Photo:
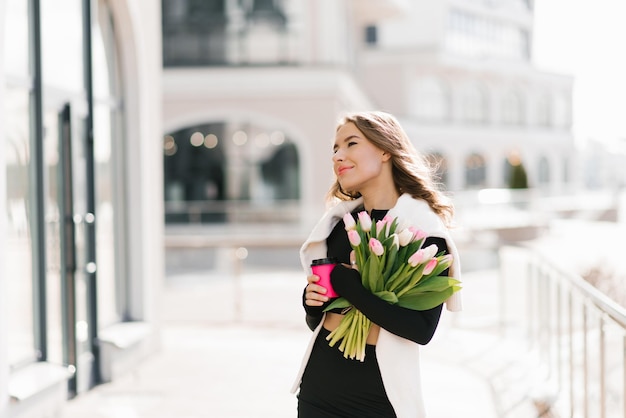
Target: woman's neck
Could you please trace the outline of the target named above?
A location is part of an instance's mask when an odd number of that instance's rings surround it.
[[[363,195],[363,205],[365,210],[370,214],[373,209],[386,210],[390,209],[395,206],[398,199],[400,195],[394,190],[390,190],[389,192],[381,193],[377,193],[373,195]]]

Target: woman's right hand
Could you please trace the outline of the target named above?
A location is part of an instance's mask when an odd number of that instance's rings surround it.
[[[330,299],[325,295],[327,289],[315,283],[319,280],[319,276],[311,274],[307,278],[308,284],[305,289],[305,304],[309,306],[321,306]]]

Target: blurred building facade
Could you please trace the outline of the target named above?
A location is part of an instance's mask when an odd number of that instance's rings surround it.
[[[512,165],[523,162],[531,186],[559,192],[575,186],[575,153],[570,132],[572,80],[566,76],[541,73],[532,66],[532,1],[282,0],[169,0],[161,2],[138,2],[127,0],[6,0],[0,4],[0,138],[0,370],[0,416],[50,416],[68,398],[112,378],[158,346],[158,304],[163,275],[163,219],[172,223],[278,223],[310,226],[324,208],[323,198],[332,180],[331,148],[337,116],[343,111],[375,109],[390,111],[399,118],[418,148],[440,162],[442,180],[449,191],[507,186]]]
[[[381,109],[397,115],[417,147],[439,164],[442,181],[450,192],[471,189],[509,187],[514,168],[524,167],[529,186],[544,193],[568,192],[578,187],[578,163],[571,131],[573,79],[569,76],[540,72],[532,64],[533,0],[472,1],[330,0],[202,1],[174,0],[163,2],[164,122],[165,211],[167,223],[265,221],[310,223],[317,217],[332,178],[330,145],[338,115],[345,110]]]
[[[160,3],[118,0],[0,1],[0,253],[0,417],[54,417],[67,399],[115,376],[158,347],[157,299],[163,276],[163,199],[162,195],[161,54]]]

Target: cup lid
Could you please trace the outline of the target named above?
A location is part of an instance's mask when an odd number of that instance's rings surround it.
[[[338,262],[337,258],[333,257],[329,257],[327,258],[323,258],[312,260],[311,266],[321,265],[328,264],[334,264],[338,263]]]

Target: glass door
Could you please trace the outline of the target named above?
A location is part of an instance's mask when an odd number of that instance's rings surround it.
[[[88,38],[85,33],[90,29],[89,4],[87,0],[57,0],[41,3],[43,119],[43,131],[45,183],[44,190],[46,257],[46,310],[48,361],[66,365],[74,372],[69,387],[71,395],[86,391],[98,382],[97,334],[96,301],[94,296],[96,275],[95,244],[92,238],[95,227],[95,213],[89,200],[94,194],[93,175],[89,173],[93,163],[91,124],[91,113],[88,84],[90,77]]]

